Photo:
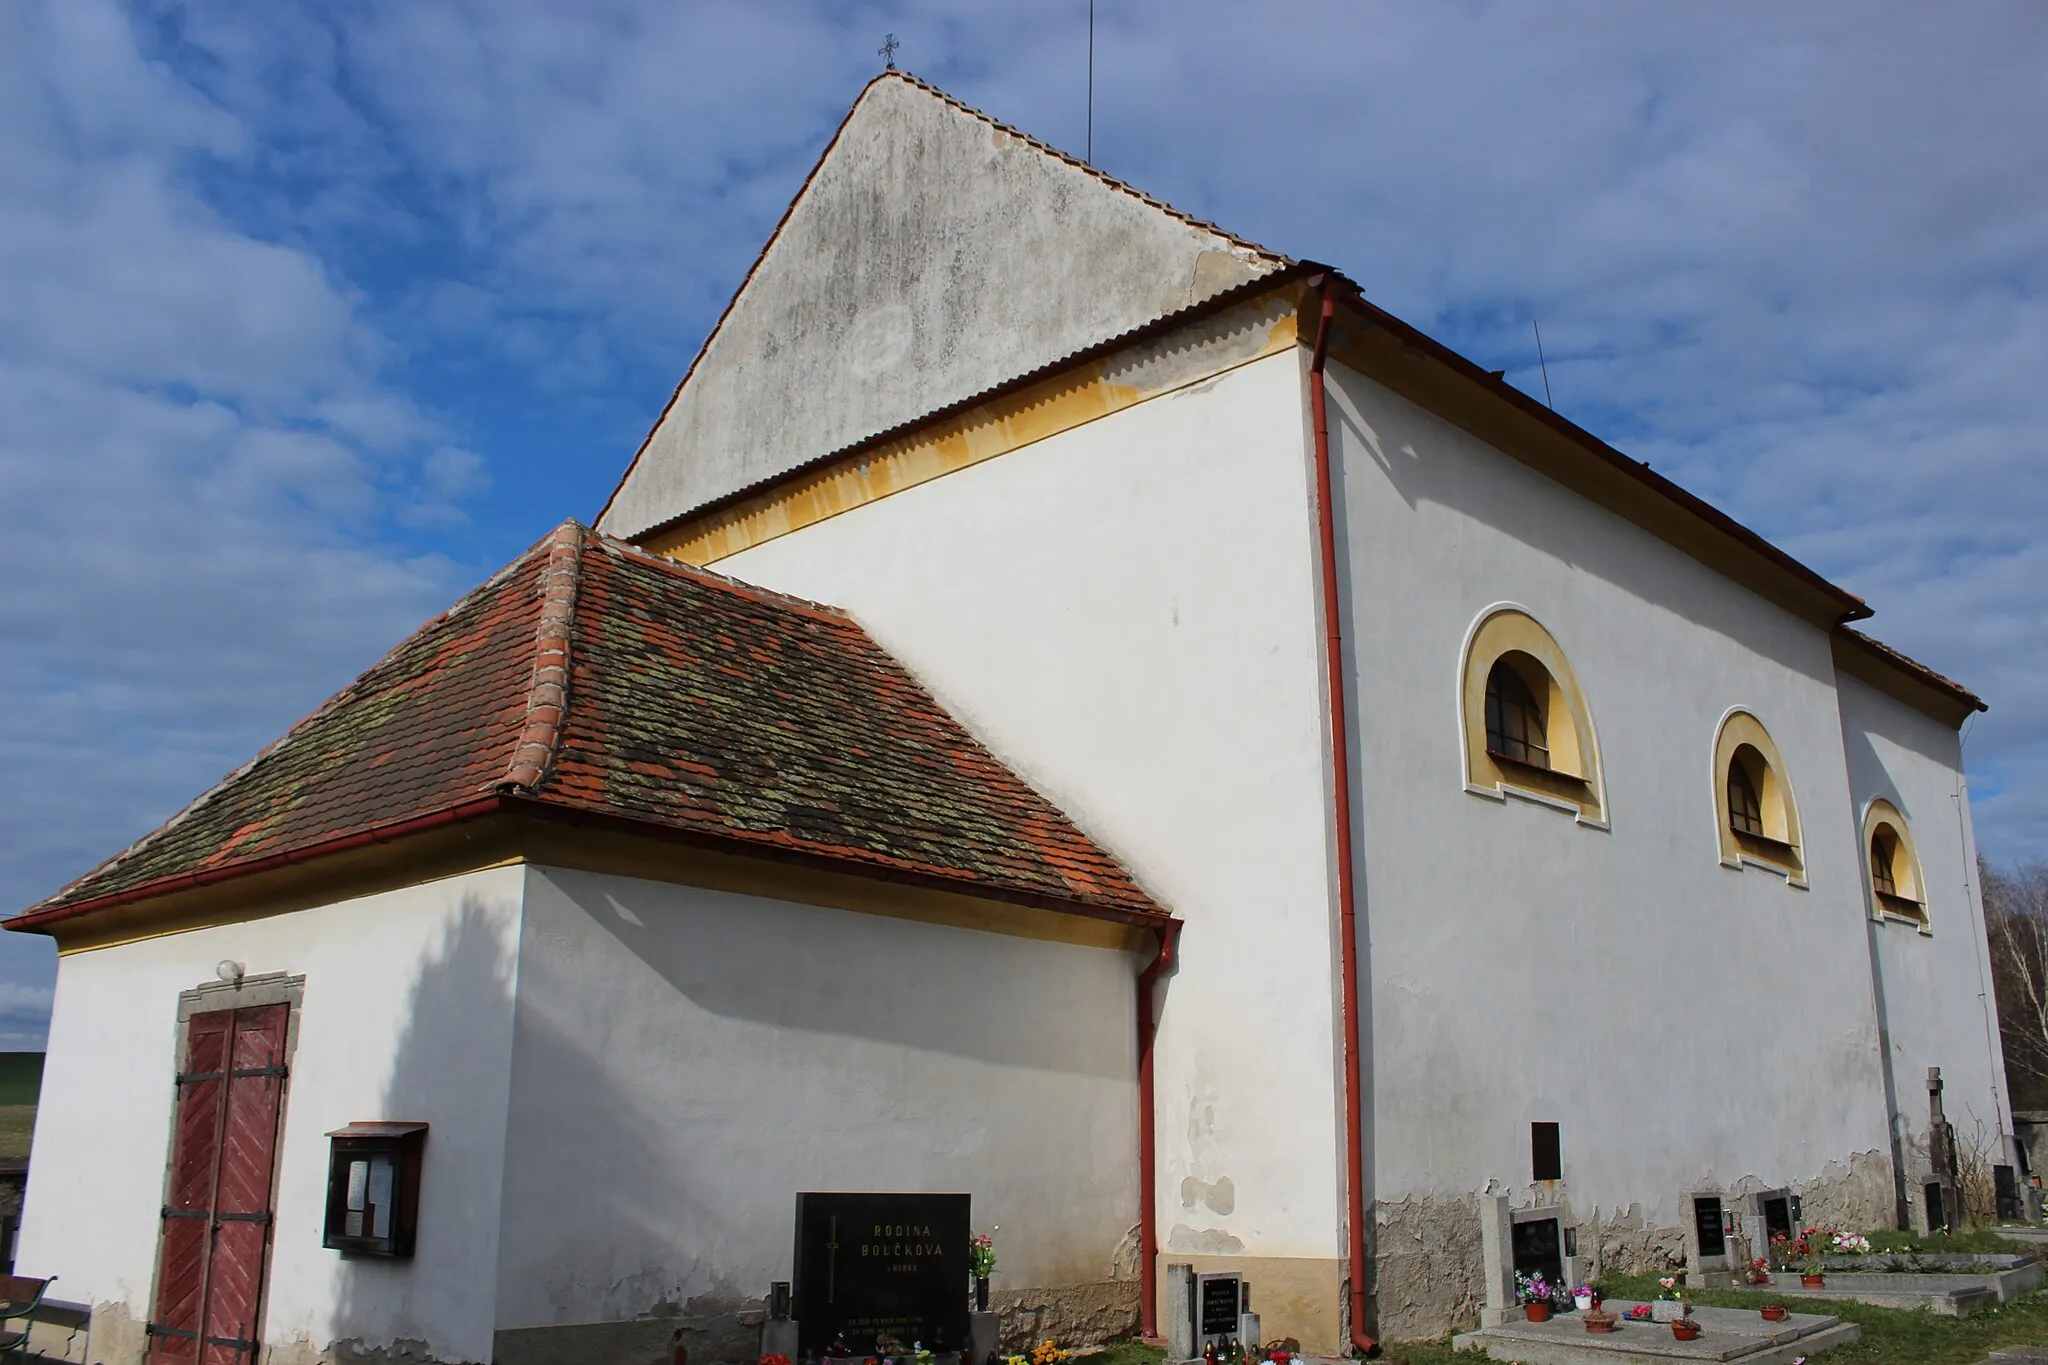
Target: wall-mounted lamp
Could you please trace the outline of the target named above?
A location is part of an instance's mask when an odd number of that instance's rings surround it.
[[[215,971],[219,980],[231,986],[238,986],[244,978],[245,972],[243,964],[233,960],[223,959],[217,963]]]

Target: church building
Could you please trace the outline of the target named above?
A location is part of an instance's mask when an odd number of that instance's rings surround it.
[[[1008,1331],[1083,1340],[1164,1329],[1171,1267],[1244,1274],[1266,1333],[1322,1355],[1465,1328],[1502,1309],[1516,1268],[1726,1267],[1787,1221],[1936,1226],[2014,1158],[1958,731],[1980,699],[1859,630],[1871,607],[1722,513],[1371,302],[1350,278],[1200,222],[893,69],[863,91],[591,527],[567,521],[154,833],[6,924],[57,940],[59,979],[17,1265],[91,1304],[94,1361],[555,1362],[752,1361],[772,1284],[792,1279],[792,1201],[801,1190],[964,1192],[1000,1254],[994,1294]]]

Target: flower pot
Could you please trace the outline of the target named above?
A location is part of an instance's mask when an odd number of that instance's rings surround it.
[[[1549,1320],[1552,1312],[1551,1305],[1546,1302],[1532,1302],[1524,1304],[1526,1319],[1531,1322],[1540,1323]]]
[[[1785,1320],[1787,1316],[1787,1309],[1782,1305],[1768,1304],[1760,1307],[1759,1311],[1764,1320],[1777,1322]]]
[[[1689,1317],[1692,1305],[1688,1302],[1679,1300],[1656,1299],[1651,1302],[1652,1320],[1658,1322],[1670,1322]]]
[[[1810,1273],[1802,1273],[1801,1278],[1802,1286],[1809,1289],[1817,1289],[1824,1287],[1825,1279],[1824,1274]]]
[[[1671,1324],[1672,1332],[1675,1339],[1681,1341],[1689,1341],[1697,1339],[1701,1330],[1698,1323],[1687,1320],[1674,1320]]]
[[[1574,1304],[1576,1309],[1582,1313],[1590,1310],[1596,1305],[1596,1297],[1590,1294],[1584,1295],[1574,1295]]]
[[[988,1312],[990,1281],[986,1276],[974,1278],[974,1293],[975,1311],[980,1312]]]
[[[1607,1334],[1616,1331],[1616,1315],[1597,1309],[1585,1313],[1582,1319],[1586,1332],[1596,1334]]]

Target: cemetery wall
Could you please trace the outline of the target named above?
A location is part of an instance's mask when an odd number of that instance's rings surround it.
[[[1338,364],[1332,366],[1332,433],[1341,457],[1356,690],[1363,878],[1362,935],[1372,1066],[1368,1145],[1377,1202],[1419,1222],[1422,1245],[1458,1239],[1459,1197],[1486,1189],[1509,1192],[1518,1207],[1569,1200],[1583,1211],[1639,1208],[1643,1228],[1678,1227],[1680,1192],[1755,1180],[1774,1187],[1848,1182],[1888,1145],[1858,852],[1827,631],[1794,616],[1447,422]],[[1583,688],[1604,769],[1607,827],[1578,820],[1574,811],[1465,790],[1459,688],[1464,638],[1484,612],[1502,602],[1517,605],[1553,633]],[[1732,706],[1754,711],[1778,745],[1803,825],[1806,885],[1759,867],[1722,865],[1713,756],[1719,722]],[[1533,1179],[1532,1123],[1558,1123],[1563,1181]],[[1448,1282],[1440,1300],[1403,1309],[1410,1330],[1443,1330],[1466,1290]],[[1382,1238],[1382,1273],[1397,1273],[1394,1245]]]
[[[1926,1078],[1929,1067],[1941,1067],[1945,1110],[1963,1152],[1989,1154],[1989,1163],[2010,1161],[2000,1137],[2013,1131],[2002,1066],[1996,1012],[1989,1003],[1990,970],[1958,732],[1845,675],[1840,682],[1842,720],[1857,829],[1872,800],[1888,800],[1904,817],[1917,859],[1926,903],[1928,933],[1895,919],[1871,925],[1892,1058],[1892,1070],[1908,1154],[1909,1193],[1926,1167],[1925,1142],[1929,1116]]]
[[[17,1260],[22,1267],[60,1276],[61,1297],[92,1303],[94,1359],[140,1361],[150,1310],[173,1109],[180,992],[215,983],[217,962],[240,961],[249,977],[278,972],[304,977],[282,1114],[273,1239],[262,1338],[280,1365],[351,1353],[353,1358],[469,1361],[489,1359],[522,872],[515,868],[480,872],[306,910],[66,955],[60,962],[33,1168]],[[325,1134],[354,1120],[411,1119],[431,1123],[420,1201],[418,1258],[408,1264],[347,1260],[322,1246],[329,1144]]]
[[[783,536],[712,565],[749,581],[842,605],[925,682],[956,717],[1117,856],[1187,925],[1164,997],[1157,1055],[1158,1211],[1162,1259],[1271,1265],[1251,1271],[1262,1284],[1293,1283],[1322,1306],[1316,1323],[1290,1324],[1260,1291],[1267,1324],[1334,1351],[1335,1304],[1307,1286],[1337,1284],[1342,1220],[1341,1101],[1337,1075],[1325,736],[1302,356],[1292,352],[1266,358]]]
[[[498,1292],[498,1359],[631,1359],[679,1340],[697,1361],[752,1361],[770,1282],[789,1279],[799,1190],[968,1192],[976,1229],[998,1228],[998,1290],[1070,1286],[1074,1313],[1105,1294],[1132,1303],[1131,1285],[1096,1290],[1137,1220],[1135,982],[1139,955],[1116,948],[1031,938],[593,872],[537,867],[530,874],[520,976]]]

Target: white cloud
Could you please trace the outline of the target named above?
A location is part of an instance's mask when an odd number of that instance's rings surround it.
[[[0,1051],[37,1051],[44,1049],[54,993],[48,986],[0,983]]]
[[[440,426],[379,370],[389,347],[358,318],[360,296],[312,252],[239,226],[198,188],[208,168],[251,155],[261,138],[140,51],[127,18],[115,6],[64,0],[0,9],[0,119],[9,128],[0,167],[0,409],[0,504],[8,507],[13,590],[0,598],[1,759],[14,798],[0,806],[0,893],[15,908],[41,897],[161,820],[444,602],[464,575],[444,558],[394,547],[379,535],[380,514],[423,481],[444,505],[479,484],[482,473],[445,454]],[[0,934],[0,1032],[47,1008],[48,944]]]
[[[38,1011],[47,1011],[52,1001],[54,993],[52,988],[17,984],[0,984],[0,1018]]]

